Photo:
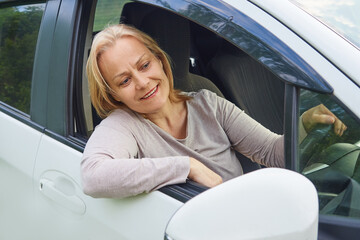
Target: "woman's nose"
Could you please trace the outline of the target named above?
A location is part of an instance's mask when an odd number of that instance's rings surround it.
[[[146,88],[149,83],[149,79],[145,76],[141,74],[136,74],[135,79],[134,79],[136,84],[136,88],[139,89]]]

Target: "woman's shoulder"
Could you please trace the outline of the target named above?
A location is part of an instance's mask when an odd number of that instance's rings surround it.
[[[125,108],[126,109],[116,109],[112,111],[109,115],[100,122],[99,126],[103,127],[107,127],[115,129],[122,129],[126,128],[130,129],[133,125],[138,125],[140,121],[137,115],[132,111]]]
[[[192,103],[197,105],[206,106],[212,106],[212,108],[216,108],[219,102],[224,100],[226,100],[221,97],[220,97],[215,93],[209,90],[205,89],[202,89],[197,92],[191,92],[187,93],[188,95],[192,97],[193,98],[189,101]]]
[[[209,90],[205,89],[202,89],[196,92],[191,92],[185,93],[190,96],[191,96],[194,101],[204,101],[202,100],[209,101],[213,101],[217,99],[218,98],[217,94]]]

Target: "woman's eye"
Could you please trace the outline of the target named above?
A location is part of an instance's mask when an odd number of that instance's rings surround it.
[[[146,63],[142,65],[141,70],[144,70],[148,68],[150,64],[150,62],[146,62]]]
[[[120,82],[120,86],[125,85],[130,81],[130,78],[125,78],[124,80]]]

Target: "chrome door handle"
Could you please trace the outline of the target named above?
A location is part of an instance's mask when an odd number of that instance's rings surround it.
[[[68,194],[62,191],[58,188],[56,187],[54,182],[50,180],[44,178],[40,180],[40,190],[45,196],[58,204],[63,206],[64,207],[77,214],[81,215],[85,213],[86,208],[85,204],[79,197],[74,194]]]

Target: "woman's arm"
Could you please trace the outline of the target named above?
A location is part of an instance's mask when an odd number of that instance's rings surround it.
[[[235,150],[241,153],[257,163],[271,167],[285,167],[284,154],[284,136],[276,134],[267,129],[250,117],[243,111],[227,100],[217,97],[217,115],[219,120],[231,143]]]
[[[189,178],[190,179],[207,187],[214,187],[222,183],[223,181],[220,175],[219,175],[207,167],[202,163],[194,158],[190,157],[190,171],[188,176]]]
[[[94,132],[88,142],[85,149],[81,166],[82,179],[84,192],[89,195],[95,197],[110,197],[121,198],[136,195],[145,192],[149,192],[167,185],[185,182],[190,170],[190,161],[189,157],[183,156],[160,158],[134,158],[137,154],[137,145],[135,140],[131,134],[104,126],[98,126]]]

